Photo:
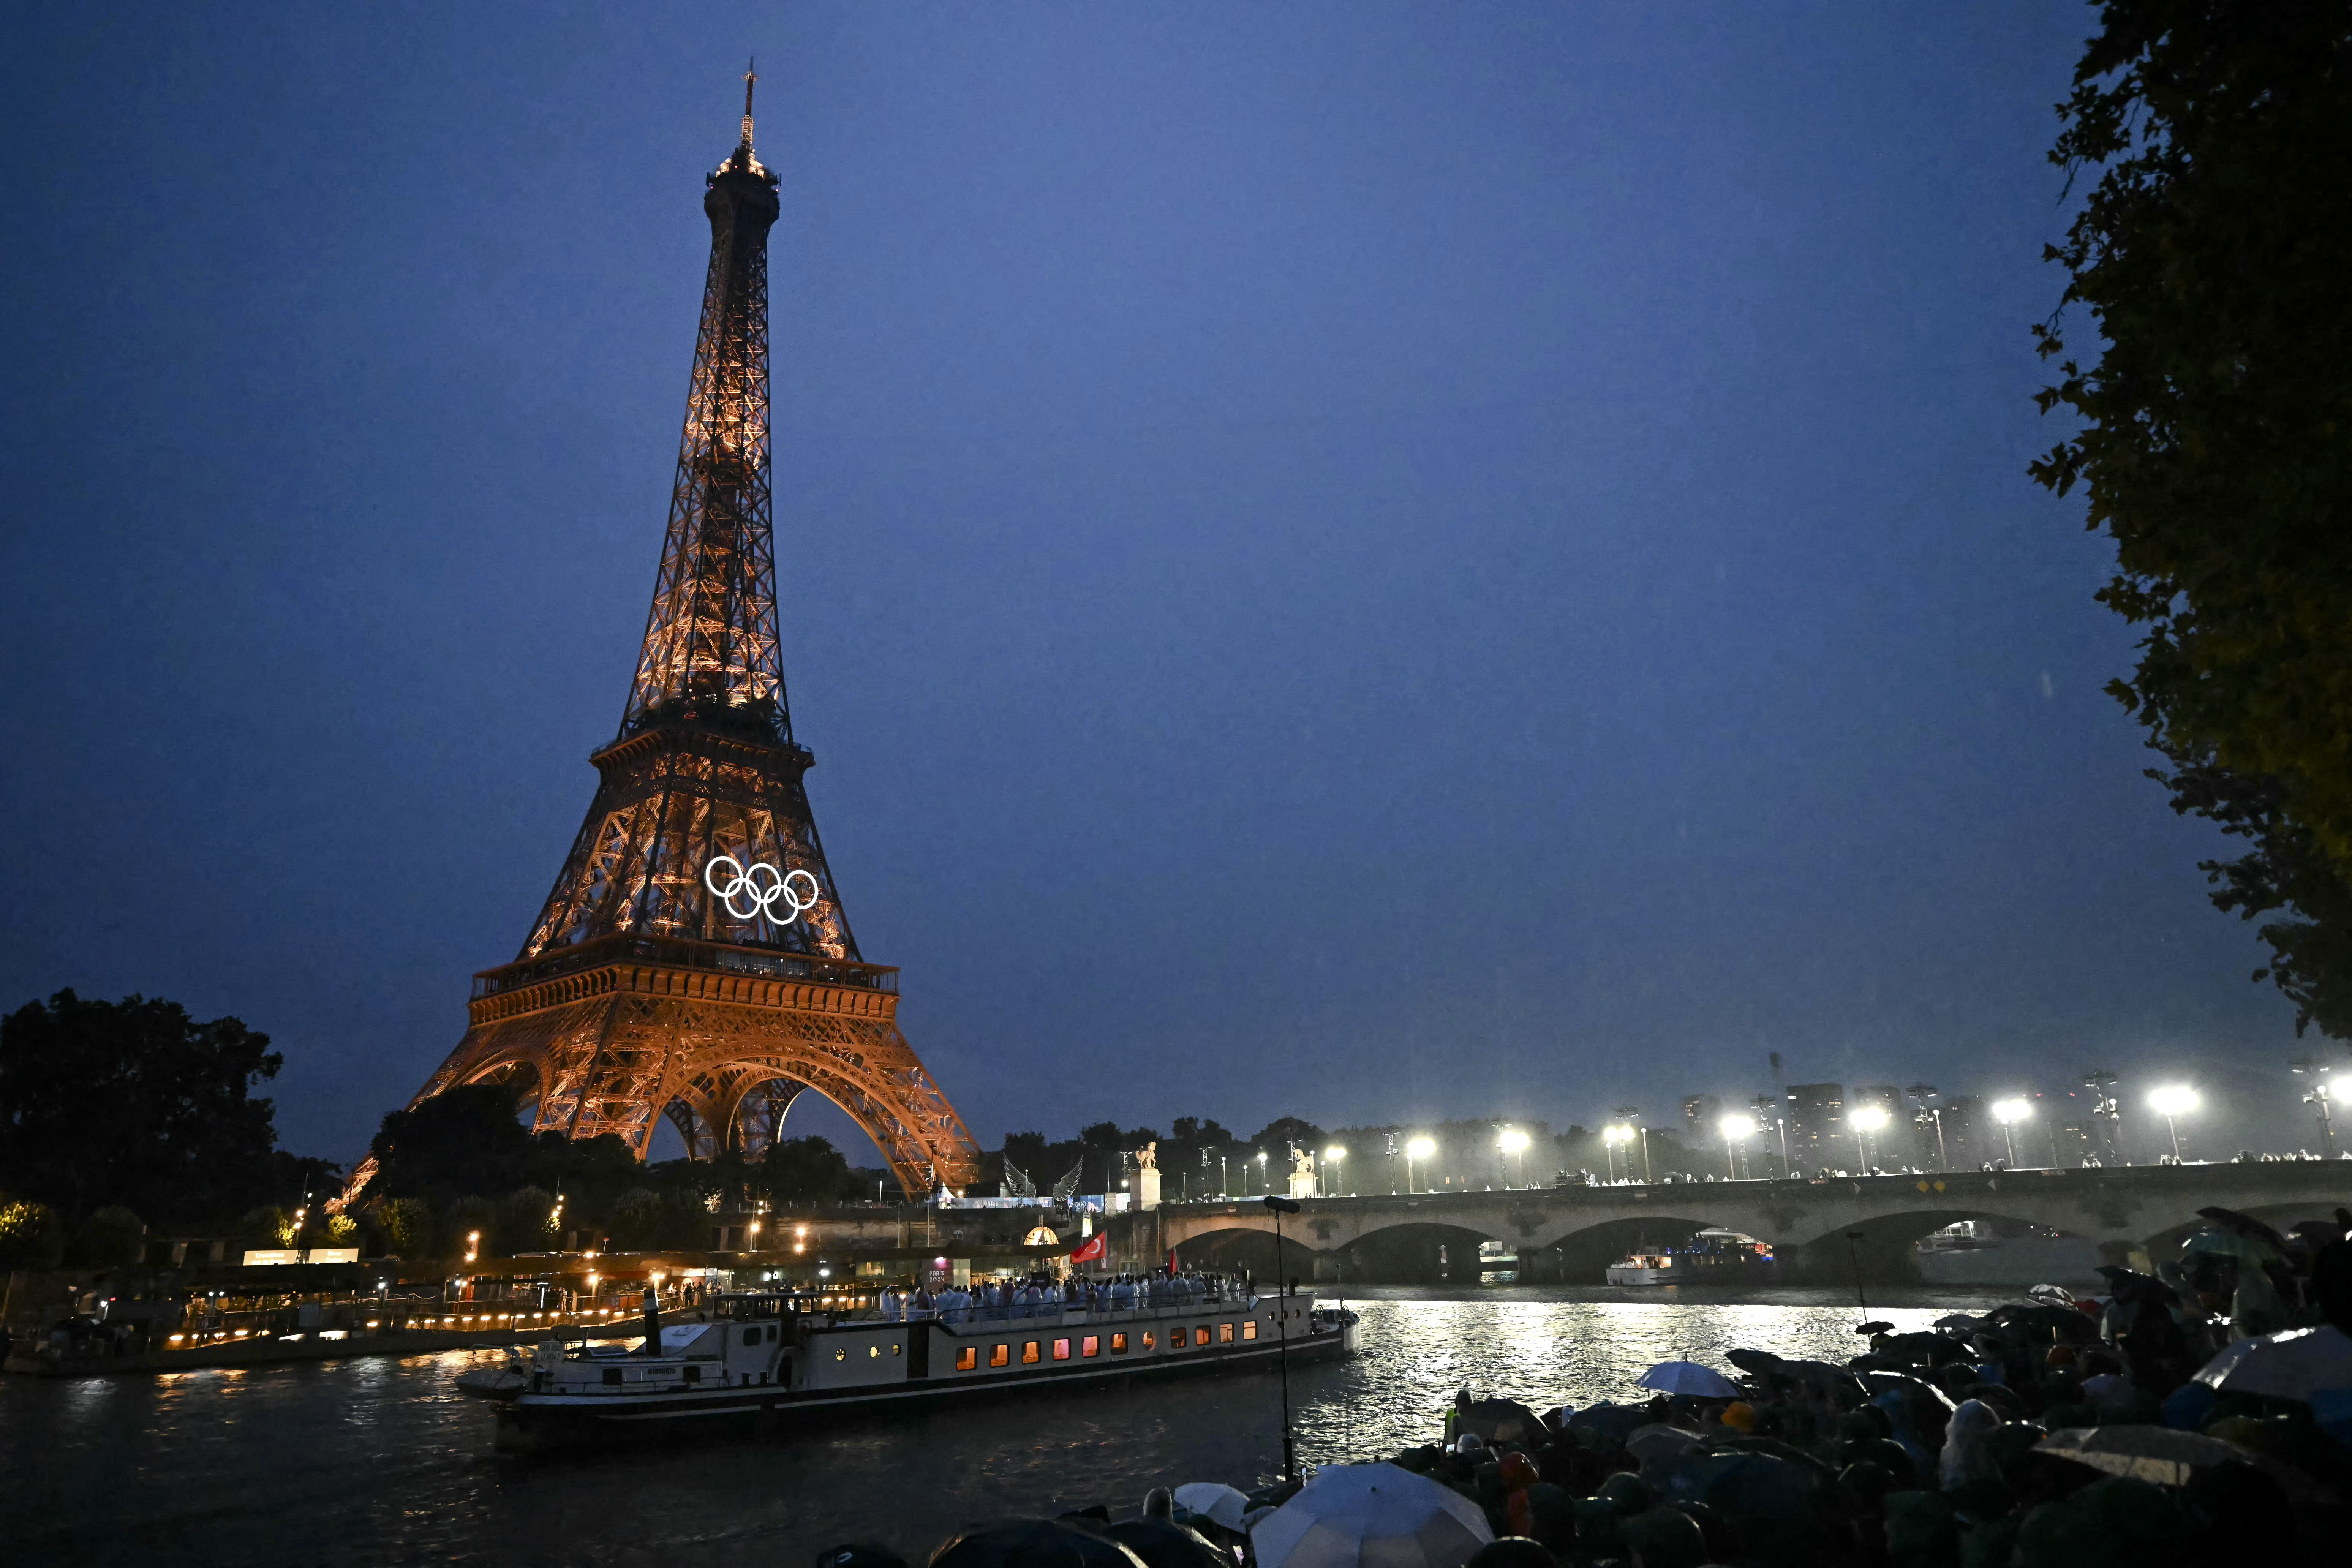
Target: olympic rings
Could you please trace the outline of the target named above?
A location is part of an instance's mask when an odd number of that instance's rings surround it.
[[[760,862],[746,868],[731,857],[722,855],[707,861],[703,877],[707,888],[736,920],[748,921],[763,916],[777,925],[789,925],[819,902],[822,889],[814,876],[803,868],[781,873],[773,864]],[[713,878],[720,867],[727,868],[732,878],[723,886]],[[773,911],[780,901],[790,912],[780,918]],[[749,900],[750,908],[738,908],[738,898]],[[804,898],[796,884],[805,884]],[[762,872],[768,879],[764,886],[759,879]]]

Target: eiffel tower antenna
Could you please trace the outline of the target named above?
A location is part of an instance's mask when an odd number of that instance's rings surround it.
[[[410,1104],[464,1084],[504,1083],[530,1110],[533,1129],[581,1139],[616,1134],[643,1160],[658,1120],[669,1119],[694,1157],[764,1152],[793,1099],[809,1089],[835,1102],[872,1137],[910,1196],[965,1184],[978,1176],[978,1146],[895,1024],[898,971],[862,960],[817,835],[803,778],[815,760],[793,737],[782,667],[770,443],[767,237],[780,212],[776,180],[751,153],[753,70],[748,68],[741,143],[704,184],[712,244],[663,550],[638,657],[615,739],[591,755],[601,782],[570,854],[515,961],[476,975],[466,1036]],[[372,1159],[358,1169],[340,1203],[349,1203],[374,1172]]]
[[[753,117],[752,109],[753,89],[757,79],[755,69],[756,61],[754,57],[748,61],[744,75],[745,89],[740,143],[741,147],[748,152],[753,145]]]

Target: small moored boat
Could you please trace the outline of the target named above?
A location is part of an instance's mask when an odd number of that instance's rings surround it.
[[[1640,1248],[1606,1268],[1604,1277],[1608,1284],[1633,1286],[1728,1285],[1772,1282],[1778,1279],[1780,1266],[1767,1245],[1743,1234],[1718,1227],[1701,1230],[1682,1248]]]

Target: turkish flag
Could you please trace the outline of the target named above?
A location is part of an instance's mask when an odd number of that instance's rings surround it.
[[[1093,1237],[1069,1255],[1071,1262],[1075,1264],[1102,1261],[1107,1256],[1108,1233],[1101,1233]]]

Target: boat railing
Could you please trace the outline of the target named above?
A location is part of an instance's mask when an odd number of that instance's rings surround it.
[[[936,1321],[949,1327],[1013,1322],[1094,1323],[1149,1320],[1199,1312],[1239,1310],[1254,1306],[1259,1299],[1252,1294],[1213,1293],[1162,1300],[1129,1308],[1107,1307],[1088,1308],[1082,1304],[1056,1302],[906,1310],[898,1319],[887,1319],[877,1312],[858,1321]]]

